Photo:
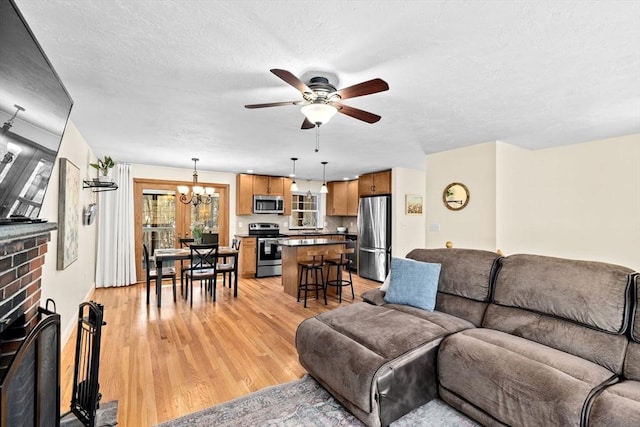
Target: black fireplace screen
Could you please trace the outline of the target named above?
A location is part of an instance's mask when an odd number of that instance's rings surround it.
[[[59,417],[59,401],[60,397],[59,380],[60,326],[60,316],[47,310],[39,308],[39,322],[31,331],[24,340],[9,367],[6,371],[0,386],[0,426],[32,427],[37,426],[41,427],[55,425]]]

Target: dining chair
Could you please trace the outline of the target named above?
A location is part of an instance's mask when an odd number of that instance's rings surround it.
[[[143,250],[145,267],[146,275],[146,302],[148,306],[150,302],[150,293],[151,281],[156,281],[158,276],[156,269],[152,267],[148,249],[146,245],[147,244],[143,244]],[[162,269],[162,279],[167,278],[171,278],[172,280],[174,303],[176,300],[176,271],[174,267],[166,267]],[[159,288],[157,291],[161,291]]]
[[[229,284],[228,287],[231,288],[232,286],[232,274],[235,274],[236,269],[236,265],[238,254],[232,255],[223,256],[225,255],[219,255],[218,258],[222,258],[222,262],[217,262],[216,268],[218,273],[222,273],[223,281],[223,289],[226,285],[226,279],[228,275]],[[240,243],[240,239],[233,239],[232,242],[231,248],[239,251]]]
[[[190,244],[190,267],[185,271],[185,275],[187,292],[186,299],[190,289],[190,305],[192,308],[193,302],[193,284],[194,280],[199,280],[202,288],[202,282],[205,281],[207,291],[211,292],[214,303],[216,300],[216,282],[217,277],[216,264],[219,244]]]
[[[184,260],[180,260],[180,277],[181,291],[181,295],[184,295],[184,280],[185,280],[184,276],[186,271],[190,267],[188,261]],[[180,248],[185,248],[189,246],[196,241],[194,238],[179,238]]]
[[[202,243],[205,244],[218,243],[219,245],[219,234],[217,233],[202,233]]]

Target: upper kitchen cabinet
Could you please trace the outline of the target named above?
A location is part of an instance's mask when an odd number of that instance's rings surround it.
[[[236,177],[236,215],[252,215],[253,193],[253,187],[254,175],[238,174]]]
[[[291,215],[292,202],[291,191],[291,185],[294,179],[290,178],[282,178],[283,180],[284,207],[284,215]]]
[[[348,182],[347,208],[347,216],[357,216],[358,212],[359,200],[359,195],[358,191],[359,187],[358,180],[352,180]]]
[[[284,196],[284,178],[282,177],[265,176],[259,175],[253,175],[253,195],[263,195]]]
[[[253,195],[259,195],[282,196],[284,200],[284,215],[290,215],[291,211],[291,193],[290,188],[292,179],[290,178],[256,175],[244,174],[236,174],[236,215],[249,215],[253,214]]]
[[[360,175],[358,181],[358,187],[359,197],[388,194],[391,194],[391,170],[384,171]]]
[[[334,181],[326,183],[328,187],[327,202],[327,216],[357,216],[358,204],[358,180],[353,180],[351,181]]]

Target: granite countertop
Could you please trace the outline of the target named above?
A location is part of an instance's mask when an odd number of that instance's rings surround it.
[[[291,237],[317,236],[330,235],[345,235],[348,233],[342,233],[335,231],[328,231],[324,230],[312,231],[307,230],[305,231],[292,230],[287,232],[283,233]]]
[[[278,242],[280,246],[289,247],[315,246],[326,245],[344,244],[347,243],[343,240],[339,240],[322,238],[319,239],[315,238],[313,239],[284,239]]]
[[[325,231],[321,230],[317,231],[302,231],[293,230],[289,231],[281,231],[280,234],[288,236],[292,238],[303,238],[315,236],[320,236],[349,235],[355,235],[356,233],[341,232],[333,231]],[[259,237],[255,235],[250,235],[247,233],[237,233],[233,236],[238,238]]]

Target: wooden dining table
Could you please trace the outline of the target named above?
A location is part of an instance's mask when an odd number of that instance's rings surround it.
[[[178,260],[186,260],[190,259],[191,253],[190,248],[186,247],[187,248],[171,248],[155,249],[154,254],[157,273],[156,286],[157,306],[161,308],[161,295],[162,273],[163,264],[168,265],[169,262],[174,262]],[[218,251],[218,255],[225,258],[230,257],[234,257],[234,287],[233,296],[237,298],[238,290],[238,257],[239,251],[231,247],[219,246]]]

